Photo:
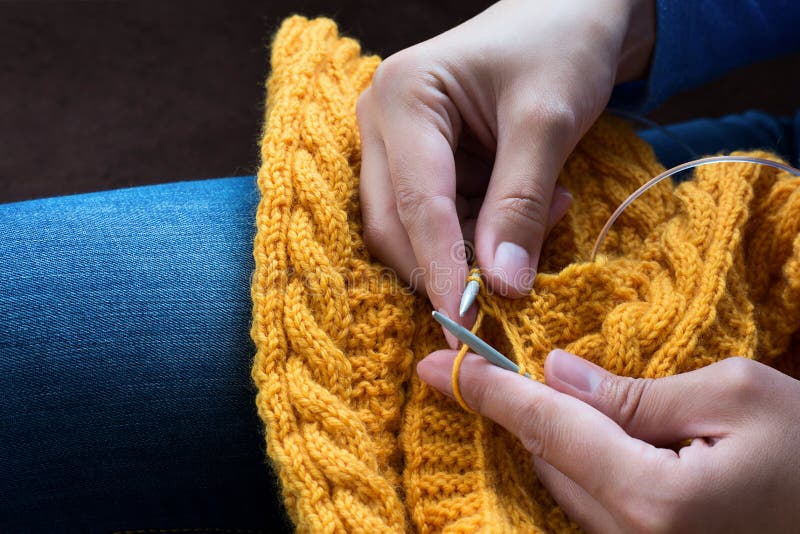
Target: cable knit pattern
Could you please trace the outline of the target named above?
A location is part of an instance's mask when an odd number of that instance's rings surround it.
[[[252,374],[258,389],[257,407],[266,427],[267,450],[280,479],[287,509],[299,532],[577,531],[536,479],[530,458],[517,439],[487,419],[462,411],[457,404],[421,383],[413,371],[416,361],[445,344],[425,299],[409,294],[389,270],[370,258],[361,236],[358,190],[360,151],[354,103],[368,85],[380,59],[361,56],[357,42],[339,37],[334,22],[293,17],[285,22],[275,38],[258,183],[262,197],[257,213],[252,336],[258,349]],[[674,188],[669,182],[658,185],[629,208],[610,231],[599,259],[587,261],[596,234],[616,206],[648,179],[663,170],[649,147],[620,121],[604,117],[588,133],[568,161],[559,179],[576,197],[573,206],[545,243],[539,276],[529,297],[513,301],[482,293],[477,300],[486,317],[478,333],[541,380],[546,353],[560,346],[623,375],[657,377],[693,370],[734,354],[759,359],[792,374],[797,370],[800,311],[800,181],[782,172],[745,163],[700,167],[694,179]]]

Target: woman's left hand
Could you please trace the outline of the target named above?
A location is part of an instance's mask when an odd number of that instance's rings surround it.
[[[494,366],[478,356],[470,355],[462,362],[459,385],[467,405],[513,432],[533,455],[538,476],[567,514],[589,532],[796,532],[800,523],[800,382],[765,365],[742,358],[730,358],[696,371],[659,379],[635,379],[616,376],[579,357],[558,350],[551,353],[545,363],[545,385]],[[451,372],[455,351],[437,351],[418,364],[420,379],[451,396]],[[692,444],[677,448],[678,444],[690,439]]]

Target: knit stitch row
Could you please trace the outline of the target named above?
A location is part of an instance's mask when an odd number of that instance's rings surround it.
[[[252,336],[257,349],[252,375],[258,390],[256,405],[266,428],[267,453],[279,477],[287,510],[299,532],[561,532],[577,530],[536,478],[530,456],[514,436],[423,384],[414,373],[415,362],[446,345],[425,298],[412,295],[369,254],[363,242],[359,202],[360,146],[355,114],[356,97],[368,86],[380,59],[362,56],[357,42],[339,37],[334,22],[293,17],[284,22],[274,41],[258,182],[261,198],[256,219]],[[662,182],[628,208],[610,231],[598,261],[587,262],[597,231],[615,208],[640,185],[663,170],[650,148],[619,119],[603,118],[586,135],[567,162],[559,180],[575,197],[568,215],[549,233],[533,290],[528,297],[512,301],[482,291],[476,303],[483,317],[479,335],[527,369],[534,379],[543,380],[543,359],[555,346],[569,350],[621,375],[656,378],[699,368],[733,355],[754,358],[792,373],[798,369],[800,310],[800,181],[784,173],[741,163],[699,168],[693,179],[678,186]]]

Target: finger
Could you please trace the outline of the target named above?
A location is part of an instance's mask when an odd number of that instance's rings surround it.
[[[657,448],[629,436],[613,421],[587,404],[553,389],[543,384],[497,367],[478,356],[469,354],[462,362],[459,381],[462,397],[471,408],[495,421],[517,436],[531,453],[543,459],[582,487],[590,495],[604,505],[629,498],[631,485],[666,475],[679,459],[673,451]],[[418,363],[417,371],[421,379],[436,389],[452,395],[450,376],[456,351],[437,351]]]
[[[525,120],[530,114],[519,117],[507,113],[501,115],[497,154],[492,175],[476,228],[476,249],[478,261],[483,268],[490,286],[504,296],[518,297],[530,291],[536,271],[542,243],[547,231],[551,204],[557,175],[566,157],[568,148],[563,139],[565,134],[548,121]]]
[[[552,199],[550,204],[546,233],[549,234],[552,229],[561,221],[568,211],[572,204],[573,198],[570,192],[563,186],[559,184],[556,184]]]
[[[561,350],[554,350],[549,354],[545,364],[545,381],[552,388],[584,401],[603,413],[623,428],[629,435],[656,445],[669,446],[686,439],[701,437],[711,438],[723,435],[742,417],[744,403],[756,402],[757,391],[762,390],[766,381],[758,376],[757,363],[739,358],[732,358],[695,371],[658,379],[636,379],[617,376],[584,359]]]
[[[480,208],[481,199],[465,199],[459,195],[457,198],[457,208],[465,242],[474,249],[474,241],[476,218]],[[557,183],[551,204],[548,217],[547,230],[548,235],[553,228],[564,217],[571,206],[574,199],[567,189]],[[477,207],[472,206],[477,203]]]
[[[364,240],[372,255],[388,266],[396,270],[398,276],[410,284],[413,289],[425,291],[422,277],[415,276],[416,260],[406,231],[399,218],[396,207],[394,192],[389,172],[384,144],[376,123],[371,90],[367,89],[359,99],[357,110],[362,149],[362,156],[359,189],[361,204]]]
[[[453,151],[453,139],[457,133],[449,120],[443,120],[431,106],[400,100],[382,105],[383,110],[381,130],[385,143],[387,159],[393,185],[398,215],[406,231],[418,265],[423,272],[427,295],[436,309],[458,321],[458,306],[468,272],[465,249],[455,203],[455,167]],[[474,319],[474,311],[462,321],[468,327]]]
[[[616,532],[620,530],[612,515],[595,499],[576,483],[541,458],[534,457],[537,476],[569,518],[576,522],[583,529],[588,532],[600,532],[605,533]]]

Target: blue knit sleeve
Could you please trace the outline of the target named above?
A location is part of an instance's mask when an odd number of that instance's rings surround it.
[[[647,112],[674,94],[699,85],[737,67],[782,54],[800,50],[800,0],[657,0],[657,37],[648,79],[621,84],[614,90],[611,106]]]

